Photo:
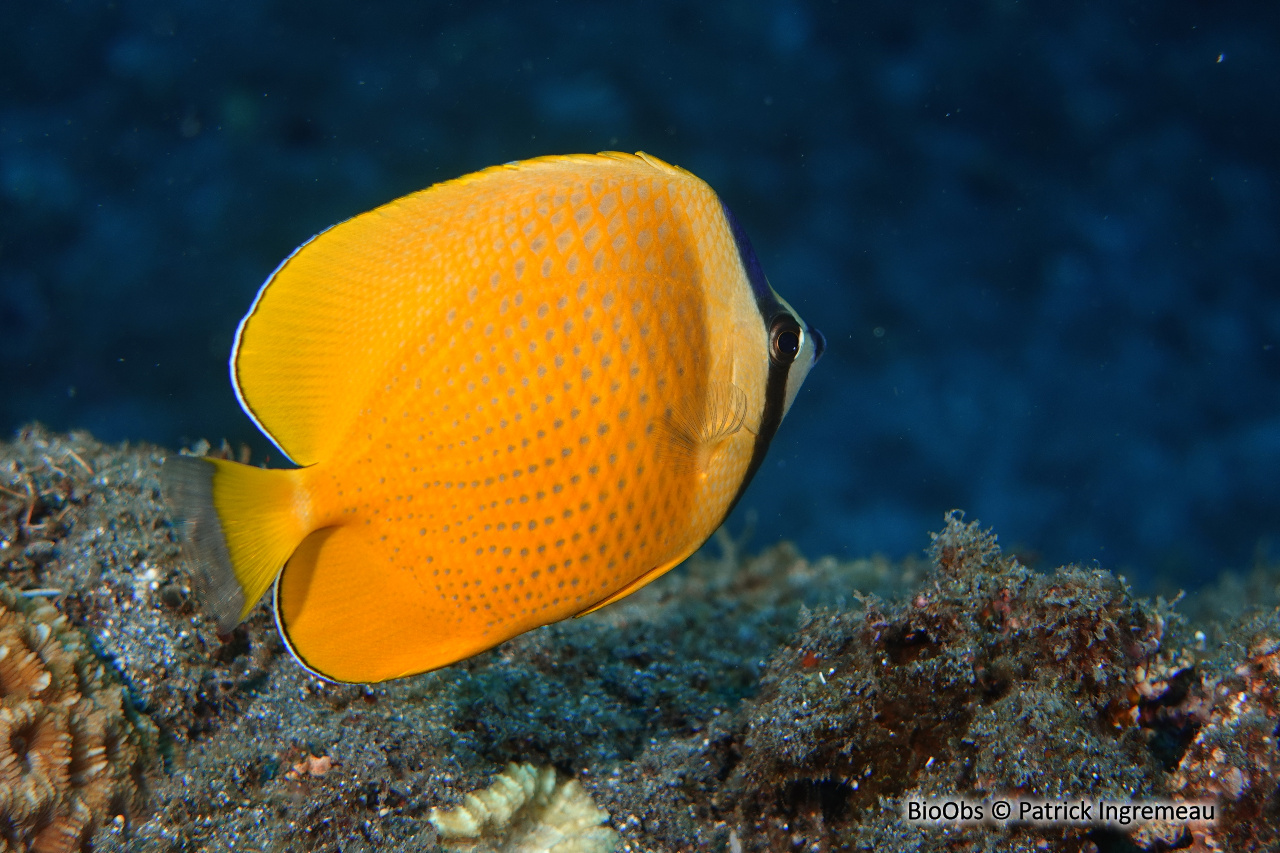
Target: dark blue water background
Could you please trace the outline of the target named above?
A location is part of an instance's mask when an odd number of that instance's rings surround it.
[[[224,365],[233,329],[261,282],[292,248],[322,227],[407,192],[490,164],[542,154],[613,149],[650,151],[706,178],[739,215],[775,287],[828,335],[830,350],[799,398],[755,484],[730,524],[738,531],[755,512],[757,545],[788,536],[812,554],[917,553],[948,508],[962,507],[1050,565],[1070,559],[1191,586],[1227,567],[1246,567],[1280,530],[1280,251],[1277,240],[1280,140],[1280,7],[1273,3],[800,2],[325,3],[119,2],[10,2],[0,14],[0,428],[38,419],[56,428],[88,427],[100,437],[177,443],[203,436],[267,448],[235,405]]]

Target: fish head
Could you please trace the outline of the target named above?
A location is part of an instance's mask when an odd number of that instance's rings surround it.
[[[769,358],[772,369],[786,369],[786,375],[782,414],[786,415],[811,368],[818,362],[826,348],[825,337],[818,329],[806,323],[792,307],[770,287],[770,292],[777,304],[777,309],[767,321],[769,336]]]

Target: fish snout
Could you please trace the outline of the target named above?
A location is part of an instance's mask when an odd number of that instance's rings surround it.
[[[822,356],[826,348],[826,339],[822,332],[818,329],[812,326],[807,326],[807,331],[813,340],[814,346],[814,352],[811,364],[816,364]]]

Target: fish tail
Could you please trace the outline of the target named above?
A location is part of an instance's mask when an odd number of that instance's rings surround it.
[[[309,529],[306,498],[301,486],[301,470],[264,469],[219,459],[185,456],[168,456],[160,471],[162,494],[180,532],[186,554],[193,565],[197,593],[205,609],[216,618],[220,630],[226,633],[244,618],[270,586]]]

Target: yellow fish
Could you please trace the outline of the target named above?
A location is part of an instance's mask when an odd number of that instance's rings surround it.
[[[274,583],[274,611],[285,644],[301,664],[326,679],[358,683],[386,680],[449,665],[536,627],[594,610],[637,590],[685,559],[719,526],[741,495],[824,342],[770,287],[740,226],[710,188],[691,174],[645,154],[546,157],[499,166],[428,188],[334,226],[296,249],[264,284],[238,330],[231,357],[232,381],[245,412],[299,469],[268,470],[216,459],[174,456],[162,468],[163,493],[183,536],[203,603],[229,631]]]

